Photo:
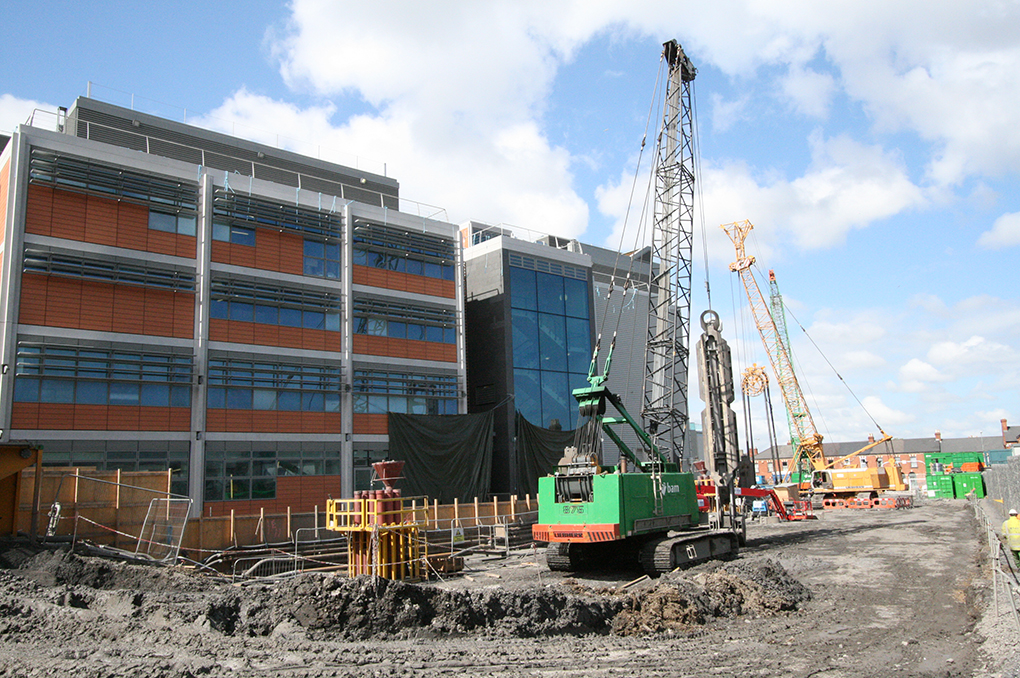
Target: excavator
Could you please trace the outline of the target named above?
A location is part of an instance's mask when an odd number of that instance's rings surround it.
[[[599,369],[601,331],[595,343],[586,386],[572,391],[584,423],[576,429],[574,444],[567,448],[554,473],[539,479],[539,511],[532,537],[547,544],[546,559],[550,570],[570,571],[615,563],[638,563],[652,576],[710,559],[735,557],[744,536],[743,514],[732,490],[736,476],[719,454],[717,499],[713,511],[701,511],[693,474],[680,470],[686,429],[691,244],[693,236],[693,155],[690,86],[697,72],[675,39],[663,45],[662,59],[667,68],[663,128],[659,135],[652,250],[657,269],[650,271],[648,339],[646,343],[645,395],[642,416],[648,423],[645,429],[607,385],[616,339],[615,331],[601,373]],[[711,410],[726,429],[725,386],[707,389],[716,396]],[[621,451],[617,465],[605,465],[602,451],[603,435]],[[628,427],[636,436],[639,449],[631,449],[615,427]]]

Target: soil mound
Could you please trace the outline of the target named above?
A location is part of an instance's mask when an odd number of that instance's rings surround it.
[[[734,617],[740,615],[765,616],[797,609],[800,604],[810,599],[810,592],[801,584],[790,576],[780,564],[770,559],[730,563],[708,572],[690,575],[680,572],[664,575],[655,586],[635,598],[630,609],[623,610],[613,619],[612,632],[619,635],[645,635],[650,634],[688,632],[713,617]]]
[[[614,616],[624,608],[625,602],[613,597],[575,595],[553,587],[539,587],[523,590],[494,588],[466,591],[455,591],[366,577],[349,580],[336,577],[317,576],[300,578],[285,595],[301,603],[293,610],[294,618],[317,636],[350,640],[446,636],[453,634],[483,633],[496,636],[529,637],[556,635],[577,635],[608,632]]]

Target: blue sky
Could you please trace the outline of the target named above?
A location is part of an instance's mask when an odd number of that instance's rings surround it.
[[[996,435],[1003,417],[1020,424],[1020,309],[1014,264],[1020,245],[1020,108],[1020,4],[993,0],[971,3],[858,0],[854,2],[364,2],[326,1],[220,3],[10,2],[0,32],[0,57],[8,67],[0,84],[0,130],[10,130],[36,108],[71,104],[91,80],[96,98],[145,110],[189,122],[394,176],[406,199],[437,206],[455,223],[473,219],[615,247],[654,88],[661,42],[676,37],[699,69],[695,87],[701,157],[696,241],[694,317],[707,307],[702,235],[706,233],[713,306],[721,315],[739,370],[765,361],[738,282],[727,270],[734,251],[718,225],[747,218],[756,225],[748,246],[764,276],[773,267],[790,309],[811,339],[790,322],[797,367],[821,432],[830,440],[858,440],[875,431],[871,418],[895,437]],[[763,432],[761,402],[751,410]],[[695,421],[703,405],[695,398],[690,407]]]

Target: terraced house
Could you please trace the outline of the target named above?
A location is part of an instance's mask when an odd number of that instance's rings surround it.
[[[52,126],[19,126],[0,153],[0,216],[3,220],[0,316],[0,441],[29,440],[44,446],[46,463],[130,470],[173,470],[174,489],[196,499],[196,509],[213,516],[230,510],[305,510],[369,484],[371,463],[387,450],[387,413],[453,414],[465,411],[463,296],[456,226],[413,210],[401,211],[398,182],[383,175],[330,163],[81,97]]]

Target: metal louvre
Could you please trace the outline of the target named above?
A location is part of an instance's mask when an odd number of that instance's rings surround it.
[[[197,211],[198,190],[197,185],[134,172],[86,159],[34,148],[31,152],[30,169],[30,183],[49,184],[62,189],[120,199],[139,204],[169,208],[175,211],[187,211],[193,213]]]
[[[214,218],[225,220],[242,226],[271,228],[299,233],[306,236],[316,236],[323,239],[342,237],[342,216],[338,213],[333,213],[274,202],[217,188],[214,195]]]
[[[455,264],[455,249],[453,240],[400,229],[396,229],[358,219],[355,223],[353,241],[357,247],[371,251],[384,252],[402,251],[422,255],[428,259],[450,264]]]
[[[211,298],[258,302],[267,302],[271,304],[296,308],[326,311],[338,310],[342,307],[341,298],[337,295],[250,283],[233,279],[212,279],[211,284]]]
[[[87,279],[116,284],[122,284],[189,292],[195,292],[195,277],[191,274],[173,270],[161,269],[143,265],[131,265],[105,260],[93,260],[82,257],[65,256],[36,250],[26,250],[23,261],[23,272]]]
[[[369,299],[359,299],[354,301],[352,314],[356,317],[377,317],[400,321],[417,321],[428,325],[452,328],[456,326],[456,315],[454,311],[445,309],[399,304]]]

